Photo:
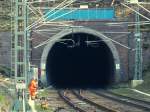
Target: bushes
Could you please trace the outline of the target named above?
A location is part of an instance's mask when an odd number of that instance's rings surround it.
[[[3,66],[0,66],[0,73],[3,75],[8,76],[10,76],[14,73],[11,73],[11,69],[7,67]]]

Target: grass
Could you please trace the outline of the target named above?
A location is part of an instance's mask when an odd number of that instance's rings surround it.
[[[111,89],[111,91],[117,94],[119,94],[125,96],[132,97],[138,99],[149,101],[150,101],[150,97],[145,95],[143,95],[139,93],[132,91],[130,87],[129,86],[127,87],[120,87],[113,89]],[[149,70],[145,72],[144,75],[143,79],[144,81],[142,84],[137,86],[138,87],[136,87],[132,89],[136,89],[143,92],[150,94],[150,86],[149,88],[150,80],[150,71]]]
[[[2,81],[6,78],[3,77],[0,77],[0,109],[2,109],[6,110],[6,112],[7,112],[11,111],[9,110],[12,106],[13,101],[15,94],[14,96],[14,91],[9,91],[9,88],[12,88],[13,86],[11,82],[9,83],[5,82],[4,80],[4,82]],[[1,112],[1,110],[0,111]]]
[[[11,107],[12,103],[12,99],[10,98],[11,97],[6,94],[7,93],[2,93],[2,90],[0,93],[0,109],[1,109],[3,108],[4,110],[9,111]],[[0,111],[1,111],[1,110],[0,110]]]
[[[48,109],[44,110],[42,109],[40,104],[38,103],[36,103],[36,110],[40,111],[41,112],[53,112],[54,111],[53,108],[48,107]],[[40,91],[38,94],[39,97],[45,97],[49,96],[49,90],[42,90],[44,91]]]
[[[117,94],[130,97],[142,100],[149,101],[150,101],[150,97],[137,93],[128,88],[119,88],[117,89],[112,89],[111,91]]]
[[[40,105],[36,105],[36,110],[38,110],[40,112],[53,112],[55,111],[51,108],[49,108],[45,110],[42,109]]]
[[[144,92],[150,94],[150,84],[149,86],[150,82],[150,72],[146,72],[144,78],[143,76],[144,82],[142,84],[134,88],[136,89]]]
[[[4,95],[0,94],[0,102],[4,102],[5,98],[6,99]]]

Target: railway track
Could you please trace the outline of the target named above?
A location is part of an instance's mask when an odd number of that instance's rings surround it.
[[[82,95],[80,95],[78,90],[68,90],[67,94],[64,95],[64,90],[54,90],[47,94],[49,94],[48,97],[47,97],[50,104],[50,106],[55,107],[55,111],[57,107],[61,107],[65,108],[60,110],[65,110],[65,112],[150,112],[150,102],[140,100],[122,96],[120,95],[115,94],[109,91],[101,90],[91,90],[83,91]],[[56,112],[60,112],[62,111],[58,111]],[[66,103],[63,102],[65,101]]]
[[[39,98],[36,102],[38,105],[41,105],[42,99],[43,96],[46,100],[48,104],[48,109],[51,109],[50,112],[52,111],[55,112],[75,112],[74,109],[64,102],[64,101],[58,94],[58,90],[54,89],[46,89],[46,90],[40,93],[39,94],[40,97]],[[41,110],[38,112],[44,112],[44,109],[43,111]],[[49,110],[45,111],[47,112]]]
[[[92,101],[93,100],[86,99],[79,95],[75,92],[73,91],[68,91],[70,92],[66,94],[68,95],[64,95],[64,91],[59,91],[58,94],[63,98],[66,103],[67,103],[72,107],[79,112],[119,112],[113,109],[110,109],[110,108],[103,105],[101,105]]]
[[[136,108],[142,109],[142,110],[150,112],[150,102],[137,99],[125,96],[119,95],[110,91],[103,90],[100,90],[96,91],[91,91],[94,93],[98,95],[102,96],[106,98],[108,98],[121,103],[125,104],[130,105]]]
[[[101,105],[105,107],[115,111],[118,112],[150,112],[149,108],[138,106],[140,105],[133,105],[124,101],[121,101],[120,103],[119,99],[121,98],[117,98],[117,100],[113,99],[109,97],[107,97],[104,95],[99,94],[92,91],[93,92],[89,91],[85,91],[83,95],[81,96],[78,91],[74,91],[76,95],[79,95],[77,96],[92,104]],[[103,92],[99,91],[97,91],[101,93]]]

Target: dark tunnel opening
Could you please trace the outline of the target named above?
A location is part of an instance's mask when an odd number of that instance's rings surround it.
[[[103,41],[98,37],[89,34],[81,33],[74,33],[61,38],[62,39],[58,41],[54,44],[49,52],[47,59],[46,67],[46,71],[47,81],[49,85],[51,85],[56,88],[102,88],[107,87],[113,83],[114,79],[115,70],[114,67],[114,60],[112,52],[105,42]]]

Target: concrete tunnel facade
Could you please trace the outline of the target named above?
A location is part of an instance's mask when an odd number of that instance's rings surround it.
[[[113,42],[104,35],[98,31],[81,27],[83,28],[72,28],[66,29],[57,34],[52,37],[51,38],[45,47],[41,58],[41,70],[42,68],[41,81],[47,86],[51,85],[56,88],[98,88],[110,86],[112,84],[116,83],[120,81],[120,62],[118,53]]]

